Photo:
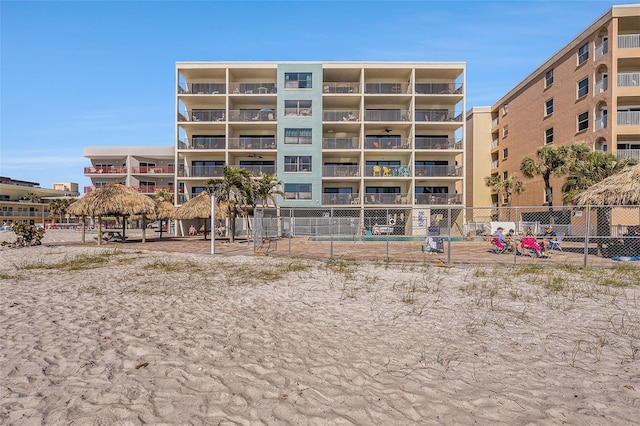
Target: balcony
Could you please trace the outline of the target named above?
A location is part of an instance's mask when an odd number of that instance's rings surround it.
[[[276,171],[276,165],[240,165],[234,165],[234,167],[240,168],[246,170],[250,172],[254,175],[260,177],[268,174],[271,175],[275,175]]]
[[[267,108],[263,108],[261,109],[231,110],[229,112],[229,121],[244,122],[255,122],[274,121],[276,118],[276,113],[275,109]]]
[[[617,111],[617,125],[622,126],[636,126],[640,125],[640,111]]]
[[[499,139],[493,139],[491,145],[491,149],[494,149],[499,147]]]
[[[226,85],[223,83],[182,83],[178,85],[178,94],[226,94]]]
[[[226,145],[226,141],[224,137],[201,137],[197,138],[192,138],[191,141],[186,143],[182,141],[179,141],[179,149],[198,149],[202,150],[209,149],[217,149],[221,150],[225,149]]]
[[[223,166],[221,165],[219,166],[192,166],[184,168],[179,169],[178,174],[179,177],[193,177],[202,178],[219,177],[223,176]]]
[[[411,169],[409,165],[393,166],[366,165],[365,176],[370,177],[411,177]]]
[[[146,194],[154,194],[158,191],[163,190],[168,191],[173,194],[174,187],[172,186],[147,185],[141,185],[143,186],[131,186],[131,188],[136,190],[141,193]]]
[[[263,82],[261,83],[230,83],[229,85],[230,93],[235,94],[247,94],[251,95],[260,94],[277,94],[277,87],[275,83],[271,82]]]
[[[409,84],[405,82],[403,83],[399,82],[395,83],[383,82],[378,83],[372,82],[365,84],[365,94],[402,94],[409,93]]]
[[[94,167],[84,167],[84,174],[127,174],[128,170],[126,166],[121,166],[116,167],[112,166],[98,166]]]
[[[380,110],[372,109],[366,109],[365,112],[365,121],[373,121],[377,122],[384,121],[410,121],[411,117],[411,113],[409,110],[393,109],[384,109]]]
[[[429,95],[434,94],[461,94],[463,89],[461,85],[456,85],[456,83],[415,83],[415,94],[425,94]]]
[[[366,193],[364,197],[365,204],[382,205],[380,204],[397,205],[405,205],[409,204],[409,193]]]
[[[459,194],[429,194],[421,193],[419,194],[415,194],[415,203],[418,205],[458,205],[462,204],[462,196]]]
[[[426,109],[424,110],[416,110],[415,117],[415,121],[442,122],[462,122],[462,114],[456,112],[452,110],[430,109]]]
[[[604,92],[608,89],[608,78],[605,77],[595,83],[595,86],[594,91],[596,95],[597,95]]]
[[[256,149],[263,150],[276,150],[276,138],[272,136],[266,136],[264,137],[259,137],[251,138],[247,137],[237,138],[229,138],[229,149],[239,149],[243,150],[247,149],[256,150]]]
[[[596,116],[595,124],[594,122],[595,131],[601,130],[606,128],[607,126],[607,115],[601,115],[597,117]]]
[[[359,165],[323,165],[323,177],[355,177],[359,176]]]
[[[640,72],[628,72],[626,73],[618,73],[617,78],[617,83],[618,87],[640,87]]]
[[[495,169],[499,167],[499,162],[496,160],[491,162],[491,169]]]
[[[410,149],[411,139],[407,138],[396,138],[388,139],[384,141],[380,141],[377,139],[367,138],[366,145],[366,149],[380,150],[397,149]]]
[[[415,148],[418,150],[457,150],[462,149],[462,142],[456,140],[452,138],[442,138],[420,137],[415,137]]]
[[[194,110],[182,112],[178,114],[178,122],[217,122],[225,120],[225,109],[192,109]]]
[[[618,149],[617,152],[617,157],[619,160],[634,159],[638,162],[640,162],[640,149]]]
[[[596,60],[603,56],[604,54],[608,53],[608,42],[609,41],[605,40],[603,42],[595,47],[595,58]]]
[[[423,177],[463,177],[463,167],[459,166],[439,165],[415,165],[415,175]]]
[[[343,205],[360,204],[359,198],[359,194],[345,193],[327,193],[322,195],[322,205]]]
[[[341,121],[359,121],[359,113],[354,111],[334,110],[323,110],[323,121],[334,121],[332,122]]]
[[[174,166],[134,166],[130,168],[132,174],[173,174],[175,170]]]
[[[627,34],[625,35],[618,35],[618,49],[631,49],[640,48],[640,34]]]
[[[331,138],[323,138],[322,142],[323,146],[323,149],[337,149],[348,150],[359,149],[359,137],[333,137]]]
[[[328,94],[360,94],[360,82],[324,82],[323,93]]]

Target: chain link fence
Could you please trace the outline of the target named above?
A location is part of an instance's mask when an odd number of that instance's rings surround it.
[[[576,266],[611,266],[626,262],[635,267],[640,266],[640,249],[640,206],[561,206],[557,207],[465,208],[454,205],[442,208],[416,207],[383,208],[257,208],[253,220],[253,237],[256,253],[271,253],[284,256],[317,258],[367,260],[393,262],[421,262],[451,265],[462,264],[568,264]],[[497,229],[502,227],[508,244],[507,250],[498,250],[494,242]]]

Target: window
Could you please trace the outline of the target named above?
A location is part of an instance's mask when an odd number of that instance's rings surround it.
[[[508,171],[504,171],[503,174],[503,178],[504,180],[508,179]]]
[[[588,86],[589,84],[588,77],[586,77],[578,82],[578,93],[577,97],[580,98],[587,95],[588,93]]]
[[[545,75],[545,87],[548,87],[552,85],[553,84],[554,76],[554,70],[552,69],[548,71],[547,71]]]
[[[553,112],[553,97],[545,102],[545,116],[548,116],[552,114]]]
[[[312,73],[285,73],[285,88],[290,89],[292,88],[297,89],[308,89],[312,88]]]
[[[578,49],[578,63],[579,65],[587,61],[589,57],[589,53],[588,48],[589,44],[587,43],[586,43]]]
[[[507,159],[508,157],[508,148],[504,148],[503,151],[503,159]]]
[[[577,119],[578,123],[577,122],[578,131],[582,131],[588,129],[588,111],[578,115]]]
[[[509,132],[508,124],[507,126],[506,124],[503,128],[503,137],[507,137]]]
[[[285,129],[285,135],[284,144],[312,144],[312,129],[300,128],[293,128],[289,129]]]
[[[507,103],[506,102],[503,106],[503,115],[506,115],[508,112],[509,104]]]
[[[312,112],[312,101],[308,100],[285,100],[285,116],[311,116]]]
[[[285,156],[285,161],[284,172],[312,172],[311,163],[312,156]]]
[[[545,130],[545,144],[549,144],[553,142],[554,132],[553,128],[550,128]]]
[[[284,185],[284,198],[288,200],[312,200],[312,184],[304,184],[288,183]]]

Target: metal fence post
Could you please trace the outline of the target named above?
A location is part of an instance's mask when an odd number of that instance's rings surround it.
[[[448,230],[447,229],[448,236],[447,241],[448,239],[447,256],[447,265],[451,267],[451,248],[452,222],[452,218],[451,216],[452,212],[452,208],[448,206],[448,212],[447,216],[448,216],[447,226]]]
[[[587,268],[586,267],[588,262],[588,246],[589,242],[590,224],[590,218],[591,210],[589,205],[587,205],[586,208],[585,231],[584,252],[583,267]]]
[[[334,252],[333,241],[333,226],[334,208],[330,209],[329,221],[329,225],[330,243],[330,259],[333,259]]]

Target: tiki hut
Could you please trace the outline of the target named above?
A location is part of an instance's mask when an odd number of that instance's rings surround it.
[[[577,196],[576,200],[577,204],[596,206],[596,235],[603,238],[597,238],[597,255],[603,255],[603,244],[606,244],[607,237],[611,235],[611,216],[612,210],[611,206],[619,206],[640,205],[640,164],[624,168],[623,170],[606,178],[590,187]]]
[[[153,212],[143,215],[137,215],[131,216],[131,219],[137,220],[142,219],[144,223],[147,220],[156,221],[160,222],[159,232],[162,239],[163,225],[163,221],[167,220],[172,218],[176,208],[173,204],[167,201],[162,197],[160,197],[153,200],[155,204]],[[145,226],[147,225],[143,223]]]
[[[203,191],[195,197],[189,200],[184,204],[176,208],[176,209],[172,217],[177,220],[210,219],[212,214],[211,203],[211,196],[207,191]],[[206,241],[207,230],[206,229],[206,220],[204,226],[205,228],[204,237]]]
[[[615,206],[628,205],[640,205],[640,164],[627,167],[621,171],[600,181],[581,193],[577,198],[577,203],[583,205]]]
[[[144,215],[152,213],[155,207],[153,200],[147,196],[142,194],[135,190],[119,183],[111,183],[95,190],[86,195],[81,199],[75,202],[69,207],[68,212],[77,216],[83,216],[98,217],[98,245],[102,241],[101,222],[102,216],[119,216],[123,218],[123,223],[122,236],[125,237],[126,221],[126,217],[139,214]],[[144,228],[143,230],[142,241],[145,242],[146,236]],[[83,242],[84,240],[84,223],[83,225]]]

